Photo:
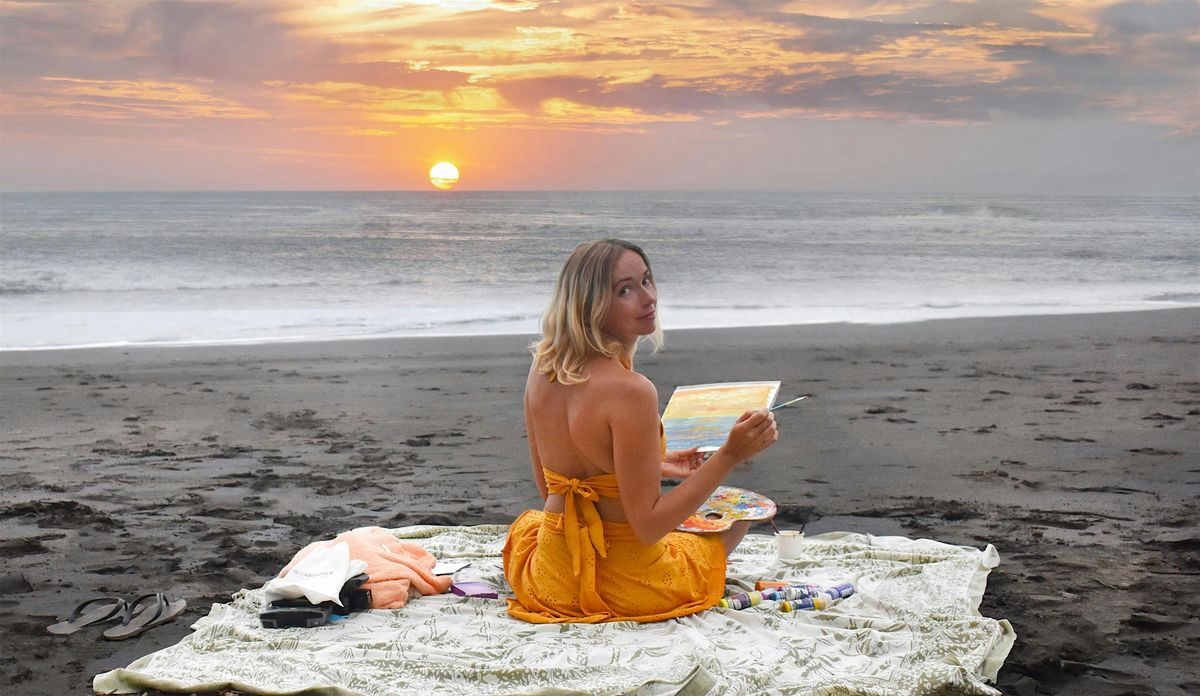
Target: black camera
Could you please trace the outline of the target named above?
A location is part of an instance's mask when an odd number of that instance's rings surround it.
[[[333,615],[346,616],[355,611],[363,611],[371,608],[371,591],[361,586],[370,579],[365,573],[361,573],[346,580],[339,594],[340,606],[331,601],[314,604],[305,598],[279,600],[269,603],[259,616],[263,628],[315,627],[326,624]]]
[[[365,573],[361,573],[346,580],[339,594],[339,600],[342,606],[333,605],[332,613],[341,616],[345,616],[355,611],[370,610],[372,598],[371,590],[361,588],[370,579]]]

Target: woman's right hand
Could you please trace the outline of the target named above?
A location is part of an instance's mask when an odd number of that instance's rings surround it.
[[[734,425],[722,449],[730,459],[739,465],[769,447],[777,441],[779,436],[775,421],[774,414],[765,410],[745,411]]]

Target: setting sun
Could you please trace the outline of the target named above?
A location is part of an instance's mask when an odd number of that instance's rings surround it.
[[[439,189],[447,190],[451,188],[459,182],[459,172],[456,166],[450,162],[442,161],[434,165],[429,172],[429,178],[432,185]]]

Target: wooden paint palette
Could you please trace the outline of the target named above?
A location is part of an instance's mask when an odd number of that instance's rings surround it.
[[[743,520],[758,521],[772,518],[777,513],[777,506],[773,501],[760,494],[742,488],[722,486],[716,489],[700,508],[676,528],[680,531],[698,533],[709,533],[722,532],[730,528],[735,521]]]

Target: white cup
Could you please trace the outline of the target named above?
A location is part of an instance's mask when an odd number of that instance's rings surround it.
[[[804,542],[804,533],[800,531],[790,530],[784,530],[776,532],[775,537],[777,544],[777,556],[781,559],[794,559],[800,556],[802,546]]]

